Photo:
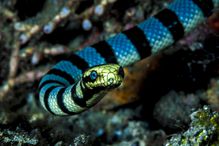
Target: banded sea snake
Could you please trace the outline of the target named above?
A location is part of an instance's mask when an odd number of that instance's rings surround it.
[[[84,48],[83,50],[70,54],[68,58],[63,58],[63,60],[57,63],[41,80],[39,86],[39,96],[40,102],[45,109],[51,113],[57,115],[71,115],[79,113],[89,108],[95,104],[104,96],[105,92],[120,85],[124,76],[122,67],[127,66],[156,53],[177,41],[189,32],[207,17],[211,15],[213,9],[219,7],[219,0],[175,0],[154,16],[147,19],[131,29],[124,31],[105,41],[101,41],[93,45]],[[103,64],[109,64],[107,65],[101,65]]]

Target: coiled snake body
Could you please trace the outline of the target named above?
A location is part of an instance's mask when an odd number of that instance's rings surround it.
[[[107,91],[119,86],[121,84],[124,74],[122,67],[132,64],[144,58],[156,53],[180,39],[187,33],[189,32],[212,13],[213,9],[219,6],[219,0],[175,0],[164,9],[154,16],[149,18],[136,26],[128,30],[122,32],[109,39],[84,48],[82,51],[70,54],[68,58],[63,58],[63,60],[57,63],[41,80],[39,86],[39,96],[40,102],[45,109],[51,113],[57,115],[71,115],[79,113],[89,108],[98,102],[104,95]]]

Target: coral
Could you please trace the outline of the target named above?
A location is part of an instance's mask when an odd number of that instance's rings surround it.
[[[15,130],[17,131],[5,130],[4,130],[0,132],[1,142],[3,143],[12,144],[16,145],[14,144],[22,145],[26,144],[31,145],[36,145],[40,142],[39,141],[35,136],[36,135],[35,133],[31,133],[31,135],[30,135],[27,133],[23,131],[18,128],[18,129]]]
[[[154,109],[154,113],[153,114],[155,119],[157,119],[162,126],[166,128],[168,127],[170,129],[180,129],[184,128],[189,124],[190,120],[189,115],[196,109],[200,106],[200,99],[195,94],[191,94],[185,95],[182,93],[177,93],[173,91],[170,92],[159,100],[156,104]]]
[[[166,144],[166,146],[173,146],[182,145],[180,146],[192,145],[196,146],[201,145],[207,145],[211,146],[218,145],[219,143],[219,113],[211,111],[209,107],[208,106],[204,106],[203,108],[198,110],[194,112],[190,115],[191,121],[189,129],[184,132],[180,134],[178,134],[172,137],[171,138]]]
[[[217,111],[219,111],[219,97],[218,99],[219,95],[218,91],[219,89],[219,81],[216,77],[216,79],[212,79],[208,88],[208,89],[200,94],[201,99],[209,104],[211,107],[212,108]]]

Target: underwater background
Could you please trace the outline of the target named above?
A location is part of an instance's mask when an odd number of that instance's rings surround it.
[[[0,145],[45,145],[100,146],[160,146],[164,145],[171,146],[183,145],[188,146],[199,145],[203,146],[210,145],[219,145],[219,19],[219,14],[217,10],[204,22],[178,42],[157,54],[151,56],[125,68],[125,80],[123,85],[109,93],[96,105],[87,111],[78,115],[61,117],[52,115],[43,109],[39,103],[37,95],[37,90],[40,79],[57,61],[58,55],[80,50],[86,46],[108,38],[141,22],[150,16],[155,14],[168,4],[171,0],[159,0],[155,2],[151,0],[62,0],[0,0]]]

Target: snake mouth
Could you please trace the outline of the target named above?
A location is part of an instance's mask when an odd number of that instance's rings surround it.
[[[115,84],[110,87],[113,89],[118,87],[122,84],[121,83],[117,83],[119,84]]]

